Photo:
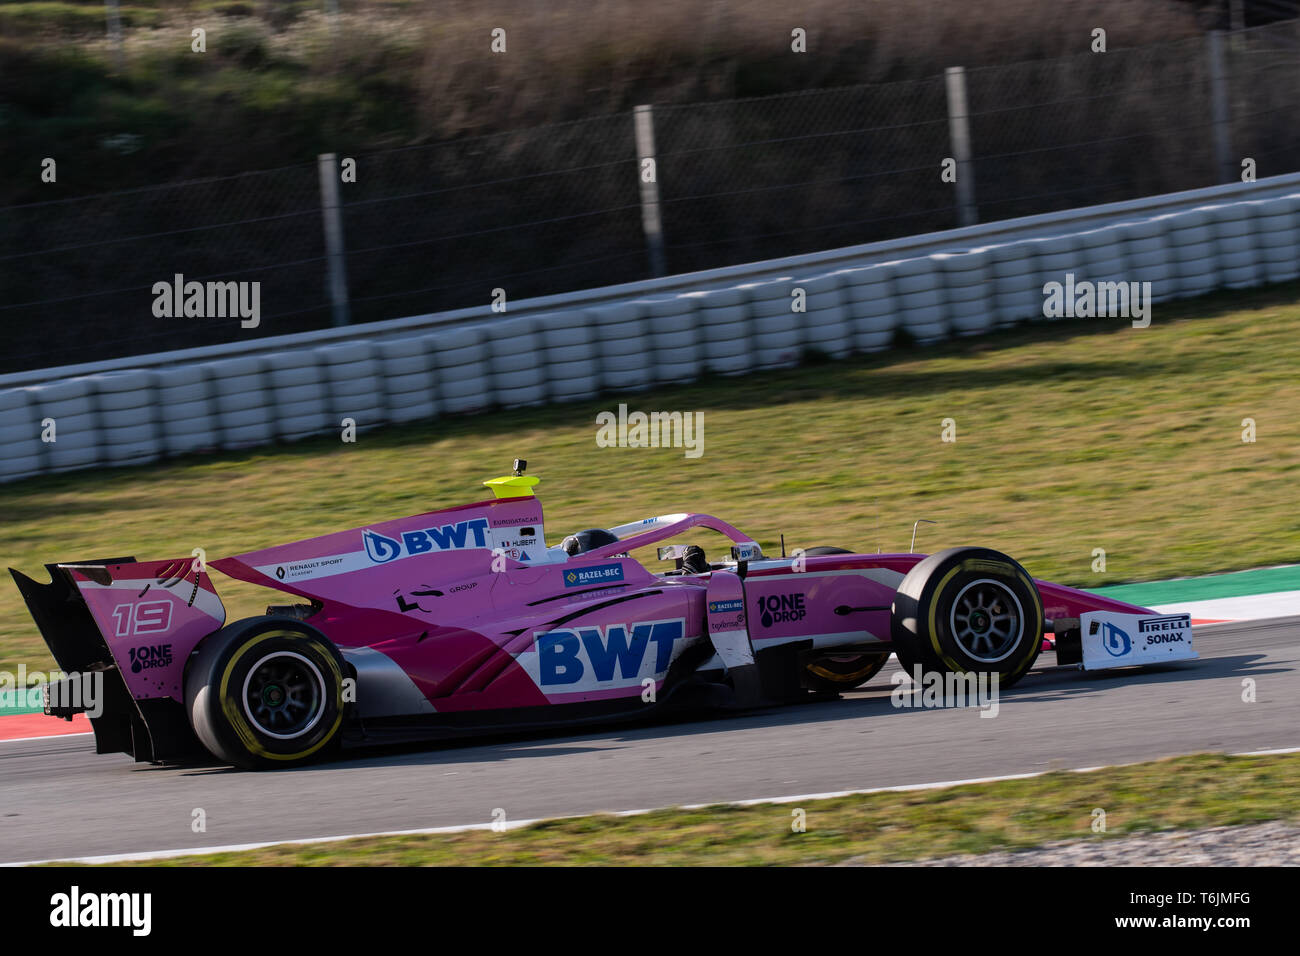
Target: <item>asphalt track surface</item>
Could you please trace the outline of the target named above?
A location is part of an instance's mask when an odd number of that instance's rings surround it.
[[[287,771],[252,773],[211,766],[161,767],[135,763],[124,755],[95,755],[90,736],[0,743],[0,862],[66,858],[492,822],[497,807],[511,820],[905,785],[1132,762],[1195,752],[1239,752],[1300,746],[1300,617],[1197,628],[1195,643],[1202,660],[1151,668],[1088,673],[1054,666],[1050,652],[1020,685],[1002,694],[996,718],[981,717],[979,709],[900,709],[891,705],[893,662],[869,685],[842,698],[734,716],[647,725],[596,728],[590,732],[500,737],[468,743],[359,752],[334,763]],[[1257,702],[1242,702],[1244,678],[1255,680]],[[190,829],[195,808],[206,813],[206,833]]]

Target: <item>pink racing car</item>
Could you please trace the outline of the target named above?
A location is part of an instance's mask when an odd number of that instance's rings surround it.
[[[824,547],[770,558],[740,529],[706,514],[667,514],[607,529],[588,529],[547,546],[541,505],[519,461],[514,474],[487,482],[492,499],[214,560],[209,566],[240,580],[279,589],[299,600],[226,625],[224,608],[200,557],[141,562],[125,558],[48,565],[48,585],[10,569],[64,677],[46,687],[46,713],[62,717],[89,712],[99,753],[123,751],[142,761],[184,760],[209,754],[243,768],[285,767],[324,756],[341,747],[641,716],[670,707],[747,708],[828,696],[870,681],[893,652],[909,673],[985,673],[1007,688],[1031,670],[1048,633],[1054,634],[1057,663],[1097,668],[1193,659],[1191,621],[1031,578],[1015,560],[985,547],[955,548],[932,554],[860,554]],[[704,530],[728,539],[721,560],[712,560],[694,540]],[[629,555],[652,545],[665,568],[654,572]]]

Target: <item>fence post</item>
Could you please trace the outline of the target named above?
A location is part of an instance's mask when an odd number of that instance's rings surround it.
[[[975,200],[968,111],[964,67],[948,67],[945,72],[950,140],[950,144],[957,167],[956,193],[960,225],[965,226],[974,225],[979,221]]]
[[[339,39],[339,4],[338,0],[326,0],[325,6],[327,16],[330,22],[331,40],[336,44]],[[337,54],[336,52],[335,62],[337,67]]]
[[[1215,160],[1219,183],[1229,183],[1237,179],[1231,157],[1230,135],[1231,137],[1227,84],[1224,57],[1223,32],[1215,30],[1208,34],[1208,70],[1210,86],[1211,108],[1215,153]]]
[[[1235,32],[1245,29],[1244,10],[1244,5],[1243,0],[1229,0],[1229,29]]]
[[[318,167],[328,271],[327,286],[331,302],[334,326],[344,326],[350,324],[350,320],[342,219],[338,188],[339,176],[335,153],[318,154]]]
[[[652,277],[660,277],[666,274],[662,221],[659,200],[653,126],[652,109],[651,105],[637,105],[634,110],[634,127],[638,160],[637,174],[640,185],[640,196],[643,231],[646,239]]]
[[[106,16],[108,37],[113,48],[113,53],[115,70],[119,75],[125,73],[125,60],[119,2],[115,0],[106,0]]]

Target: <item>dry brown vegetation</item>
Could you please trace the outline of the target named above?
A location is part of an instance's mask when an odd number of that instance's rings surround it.
[[[262,334],[285,334],[328,324],[316,215],[315,155],[362,156],[364,173],[347,192],[348,266],[355,322],[478,305],[485,290],[509,284],[512,300],[647,278],[629,110],[653,102],[669,272],[687,272],[948,228],[959,221],[951,187],[933,172],[950,150],[942,70],[957,63],[968,68],[979,216],[982,222],[1216,183],[1201,27],[1193,5],[1176,0],[810,1],[728,0],[650,4],[628,0],[448,0],[436,3],[346,2],[336,25],[312,2],[156,0],[126,7],[125,69],[117,73],[98,4],[0,2],[0,132],[20,174],[0,178],[0,208],[292,166],[294,170],[139,196],[9,210],[0,220],[0,254],[22,265],[0,273],[0,300],[24,304],[4,315],[14,333],[0,357],[0,369],[30,368],[228,341],[239,329],[162,326],[140,307],[157,276],[185,273],[267,282]],[[1271,73],[1234,92],[1255,113],[1235,129],[1235,150],[1260,159],[1259,176],[1292,170],[1298,80],[1289,36],[1260,39],[1240,67],[1269,62]],[[77,296],[54,327],[43,319],[60,294]],[[59,158],[58,184],[43,183],[38,173],[43,157]],[[207,30],[207,53],[191,53],[191,29]],[[1107,56],[1089,52],[1096,28],[1107,30]],[[807,30],[807,54],[790,51],[795,28]],[[506,53],[490,52],[495,28],[506,30]]]
[[[552,0],[546,3],[452,0],[434,18],[412,10],[424,38],[418,77],[420,132],[436,136],[627,109],[637,102],[691,102],[860,83],[876,83],[934,75],[951,65],[978,66],[1087,52],[1093,27],[1105,27],[1112,47],[1144,45],[1197,34],[1197,17],[1185,4],[1163,0],[1002,0],[996,3],[971,3],[966,0],[901,0],[891,3],[851,3],[844,0],[812,0],[794,7],[784,0],[721,0],[648,4],[612,0]],[[486,56],[488,29],[500,25],[508,31],[508,56]],[[791,55],[791,30],[807,30],[808,55]]]

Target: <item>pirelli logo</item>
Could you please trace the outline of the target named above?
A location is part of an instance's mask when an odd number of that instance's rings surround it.
[[[1140,619],[1139,624],[1139,633],[1148,633],[1180,630],[1190,627],[1190,615],[1183,614]]]

